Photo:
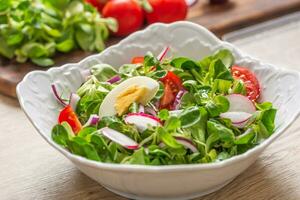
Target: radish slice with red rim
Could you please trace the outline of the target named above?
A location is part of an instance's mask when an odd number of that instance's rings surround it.
[[[161,126],[161,123],[159,119],[151,115],[143,113],[130,113],[124,119],[127,124],[131,124],[135,125],[139,132],[141,132],[145,131],[148,127],[148,125],[153,126]]]
[[[177,142],[184,146],[185,148],[190,149],[193,153],[197,153],[198,151],[197,147],[196,146],[192,141],[192,140],[189,139],[184,137],[178,136],[173,137],[175,138]]]
[[[104,135],[107,138],[116,143],[128,149],[135,150],[139,148],[139,144],[127,136],[115,130],[111,129],[107,127],[105,127],[99,130],[103,136]]]
[[[231,120],[233,124],[234,123],[237,124],[242,123],[248,120],[252,115],[252,114],[244,112],[228,112],[224,113],[221,113],[220,116],[222,118],[227,118]]]
[[[230,104],[230,108],[229,108],[228,112],[243,112],[253,114],[256,110],[255,106],[252,101],[247,98],[247,97],[240,94],[231,94],[226,96]]]

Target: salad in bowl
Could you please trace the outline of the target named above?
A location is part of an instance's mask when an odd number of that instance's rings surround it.
[[[116,66],[111,66],[107,64],[97,64],[82,73],[86,80],[74,93],[69,94],[65,91],[59,92],[55,84],[52,85],[53,95],[62,106],[58,119],[58,123],[53,127],[51,136],[54,141],[74,154],[82,156],[95,161],[110,163],[149,165],[166,165],[219,162],[245,152],[257,145],[274,133],[276,111],[271,102],[260,102],[260,84],[254,73],[245,67],[236,65],[234,57],[231,51],[227,49],[222,49],[200,60],[194,60],[187,57],[179,57],[167,56],[170,47],[166,47],[157,57],[150,52],[142,57],[133,57],[131,63],[122,65],[116,71]]]

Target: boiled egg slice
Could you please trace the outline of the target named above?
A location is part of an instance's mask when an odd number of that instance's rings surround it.
[[[126,113],[133,102],[136,102],[145,105],[154,97],[159,89],[159,83],[155,80],[151,78],[144,76],[138,76],[127,79],[118,85],[111,91],[107,94],[99,108],[99,116],[101,117],[118,115],[120,116]]]

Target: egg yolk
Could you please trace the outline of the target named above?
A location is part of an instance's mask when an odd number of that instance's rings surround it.
[[[120,116],[126,113],[133,102],[139,103],[143,103],[143,99],[145,95],[149,92],[148,88],[144,87],[141,87],[134,85],[132,86],[131,86],[117,96],[116,102],[114,106],[116,110],[118,115]]]

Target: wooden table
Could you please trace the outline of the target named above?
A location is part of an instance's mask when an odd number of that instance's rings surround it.
[[[17,101],[0,95],[0,130],[0,199],[3,200],[55,200],[66,200],[70,199],[75,200],[103,200],[124,199],[106,190],[98,184],[83,174],[70,162],[46,143],[29,122],[19,107]],[[252,166],[228,185],[216,192],[199,199],[200,200],[267,200],[296,200],[300,198],[300,117],[291,127],[266,150]],[[286,44],[289,48],[294,45],[294,52],[289,51],[290,55],[300,55],[298,45],[300,41],[297,34],[283,34],[281,30],[281,35],[288,39],[288,41],[284,39],[280,41],[276,38],[276,42],[272,41],[269,36],[266,43],[259,41],[257,46],[244,47],[240,46],[244,51],[261,56],[269,61],[274,61],[274,59],[279,53],[270,54],[270,51],[280,47],[286,47],[280,42],[289,43]],[[300,65],[299,67],[291,63],[293,69],[300,70]],[[300,60],[297,56],[298,64]]]

